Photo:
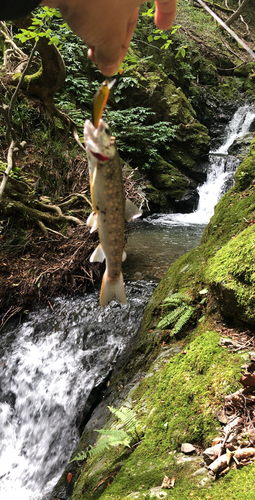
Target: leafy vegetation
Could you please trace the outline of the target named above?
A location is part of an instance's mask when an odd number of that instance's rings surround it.
[[[170,325],[174,325],[171,332],[170,336],[176,335],[181,331],[184,326],[194,314],[196,310],[194,306],[191,305],[192,299],[189,295],[182,293],[175,293],[165,299],[164,300],[163,308],[172,309],[171,311],[165,314],[157,324],[157,328],[163,329]]]
[[[122,422],[123,429],[101,429],[95,431],[104,436],[98,440],[95,446],[91,446],[87,451],[83,451],[73,458],[70,462],[78,461],[82,461],[95,456],[99,455],[105,451],[110,449],[110,447],[123,446],[130,448],[131,441],[137,442],[141,439],[138,433],[138,422],[136,419],[135,413],[129,408],[124,406],[120,409],[116,409],[109,406],[110,411]]]
[[[170,150],[172,140],[176,137],[177,125],[172,125],[168,122],[157,122],[153,124],[148,124],[157,114],[148,108],[142,107],[136,107],[134,108],[117,111],[107,111],[106,118],[110,125],[112,133],[117,136],[117,142],[118,150],[126,157],[132,155],[141,170],[152,167],[161,154],[165,153]],[[145,159],[141,165],[141,155]]]
[[[62,17],[59,11],[57,9],[46,7],[40,7],[35,10],[34,15],[31,20],[31,26],[27,29],[21,27],[20,33],[16,34],[16,38],[20,40],[23,44],[28,41],[33,41],[33,39],[36,43],[39,39],[44,37],[48,39],[48,44],[51,45],[52,44],[59,45],[61,38],[64,39],[60,29],[57,35],[53,30],[51,25],[53,18],[57,18],[61,19]],[[61,27],[67,28],[67,24],[62,22]]]

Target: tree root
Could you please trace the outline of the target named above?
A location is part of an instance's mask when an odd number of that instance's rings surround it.
[[[39,210],[17,200],[7,198],[3,201],[5,201],[5,206],[3,210],[5,217],[11,216],[19,214],[26,218],[28,217],[38,225],[42,231],[45,236],[48,236],[48,231],[55,231],[45,226],[45,222],[50,226],[57,227],[62,226],[66,223],[72,222],[76,225],[85,225],[82,221],[76,217],[62,214],[52,215],[46,212]],[[48,210],[49,206],[41,204]],[[54,209],[57,207],[53,207]]]
[[[44,236],[48,236],[48,231],[62,236],[61,229],[67,225],[73,224],[83,226],[84,222],[77,217],[63,214],[62,209],[70,209],[70,207],[78,198],[84,200],[84,208],[88,209],[88,201],[85,196],[78,197],[77,195],[71,196],[67,203],[62,204],[62,207],[55,204],[46,204],[36,198],[26,183],[10,178],[5,190],[5,196],[1,205],[0,212],[4,218],[12,216],[20,216],[24,219],[29,219],[32,225],[37,225],[41,230]],[[49,212],[55,212],[53,214]]]

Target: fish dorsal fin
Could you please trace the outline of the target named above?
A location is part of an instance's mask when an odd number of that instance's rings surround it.
[[[98,217],[96,213],[94,212],[92,212],[89,216],[86,223],[88,226],[92,226],[91,227],[90,233],[93,233],[97,228],[98,230]]]
[[[105,255],[102,247],[100,243],[96,248],[92,254],[90,258],[90,262],[103,262],[105,258]]]
[[[138,216],[139,218],[142,214],[142,211],[132,202],[128,199],[126,199],[125,202],[125,218],[128,222],[137,218]]]

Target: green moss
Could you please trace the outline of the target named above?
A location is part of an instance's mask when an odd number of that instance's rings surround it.
[[[199,468],[200,459],[194,461],[193,465],[180,462],[180,456],[170,452],[177,450],[183,442],[192,442],[196,444],[210,445],[210,440],[218,434],[219,423],[215,417],[215,412],[221,404],[223,395],[235,390],[234,378],[239,379],[242,360],[241,354],[231,355],[219,346],[219,334],[212,330],[205,330],[200,326],[186,343],[185,351],[174,356],[176,348],[174,344],[167,350],[163,349],[147,375],[132,392],[129,397],[133,402],[133,408],[137,413],[140,425],[144,430],[144,436],[140,445],[133,449],[133,453],[122,453],[118,450],[104,454],[98,467],[95,460],[87,463],[81,476],[76,485],[72,500],[84,500],[88,498],[123,499],[133,492],[139,492],[141,496],[149,493],[150,488],[160,486],[164,475],[176,475],[176,488],[171,493],[171,498],[182,498],[178,494],[192,492],[200,493],[197,487],[198,479],[192,476],[193,472]],[[93,493],[93,489],[106,477],[110,477],[108,481]],[[118,468],[116,475],[111,474]]]
[[[219,336],[217,332],[208,330],[197,337],[198,331],[194,334],[194,338],[185,349],[185,353],[174,356],[167,364],[162,356],[160,363],[152,372],[152,376],[143,380],[134,395],[134,399],[141,399],[146,400],[149,410],[154,409],[153,413],[147,420],[148,431],[146,432],[144,445],[149,450],[153,450],[156,445],[163,451],[179,448],[182,442],[188,442],[209,444],[219,424],[215,418],[211,402],[212,397],[214,409],[221,404],[223,394],[234,388],[233,381],[233,376],[240,373],[240,360],[238,356],[229,363],[229,353],[219,348]]]
[[[164,87],[164,95],[168,109],[169,118],[175,123],[182,123],[186,126],[190,121],[194,121],[196,114],[194,110],[189,102],[187,98],[180,88],[176,88],[173,82],[169,81]]]
[[[244,63],[238,66],[234,69],[234,75],[239,76],[249,77],[249,73],[253,72],[255,68],[255,64],[253,62],[246,64]]]
[[[155,182],[156,186],[161,186],[161,189],[167,188],[167,195],[174,199],[180,199],[184,194],[188,188],[189,186],[189,182],[187,178],[179,173],[179,175],[173,175],[165,173],[161,173],[163,174],[158,174],[157,177],[153,177],[157,180]]]
[[[214,257],[208,261],[205,276],[207,282],[214,287],[218,287],[218,294],[222,296],[221,308],[223,316],[237,316],[244,321],[255,324],[255,227],[252,225],[240,233],[236,238],[232,239],[218,251]]]

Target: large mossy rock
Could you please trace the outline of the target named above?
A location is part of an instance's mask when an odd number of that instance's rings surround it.
[[[158,121],[167,121],[172,125],[178,125],[176,136],[171,145],[169,156],[169,160],[177,164],[178,168],[182,169],[198,182],[205,179],[205,175],[201,177],[201,167],[196,167],[202,157],[208,154],[210,145],[210,140],[207,128],[196,120],[196,113],[181,88],[175,86],[174,82],[167,78],[159,78],[158,73],[150,73],[150,80],[149,93],[150,91],[149,103],[156,115]]]
[[[232,320],[236,317],[249,324],[255,324],[255,226],[251,225],[230,241],[219,250],[214,257],[208,260],[205,276],[207,282],[217,299],[219,308],[223,316]]]
[[[172,164],[168,163],[161,158],[159,158],[157,163],[152,171],[150,175],[151,183],[147,187],[146,192],[149,197],[151,204],[151,209],[154,211],[170,211],[168,210],[183,212],[191,212],[197,208],[199,197],[196,187],[196,184],[183,174],[175,167]]]
[[[172,211],[191,212],[197,208],[198,199],[197,184],[205,181],[206,177],[205,167],[201,164],[209,153],[210,140],[207,128],[196,120],[196,113],[183,91],[179,88],[162,72],[158,70],[146,72],[147,80],[140,75],[140,92],[145,91],[146,95],[140,98],[141,103],[146,96],[146,106],[150,107],[155,114],[155,122],[168,122],[170,126],[176,127],[176,136],[171,142],[167,155],[162,153],[163,158],[159,158],[153,169],[147,172],[151,187],[146,191],[151,202],[151,209],[155,211]]]

